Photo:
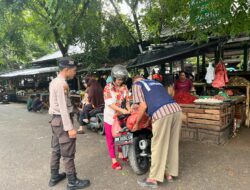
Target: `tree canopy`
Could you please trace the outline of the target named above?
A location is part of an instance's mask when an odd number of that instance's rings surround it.
[[[34,59],[59,49],[63,56],[67,56],[69,45],[75,45],[79,44],[83,45],[85,53],[79,58],[87,65],[94,65],[106,61],[110,47],[137,45],[140,50],[145,49],[142,42],[149,41],[154,41],[159,42],[162,36],[175,35],[182,36],[188,39],[200,41],[207,40],[209,36],[228,36],[249,35],[250,31],[250,25],[248,25],[250,18],[250,3],[246,0],[224,0],[222,1],[214,0],[112,0],[40,0],[0,0],[0,69],[4,70],[16,68],[21,64],[29,63]],[[130,12],[125,14],[121,8],[126,5]]]
[[[52,42],[45,42],[40,36],[36,36],[32,31],[32,27],[27,23],[26,23],[24,18],[22,12],[23,7],[19,3],[13,4],[8,3],[8,1],[0,1],[0,61],[0,69],[3,70],[18,68],[20,64],[24,64],[35,58],[42,56],[50,51],[55,48]]]

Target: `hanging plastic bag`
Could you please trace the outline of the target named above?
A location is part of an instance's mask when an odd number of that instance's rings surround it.
[[[224,87],[229,80],[228,79],[227,71],[225,66],[224,62],[220,61],[216,66],[215,71],[215,78],[213,82],[212,81],[212,86],[215,88],[219,88],[219,89]]]
[[[114,121],[112,127],[112,135],[114,138],[117,137],[121,136],[120,130],[121,132],[122,129],[120,123],[120,121],[119,121],[117,116],[115,114],[114,119]]]

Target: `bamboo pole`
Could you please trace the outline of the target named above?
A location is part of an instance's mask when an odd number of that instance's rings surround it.
[[[249,84],[246,88],[246,125],[249,129],[250,125],[250,110],[249,112],[250,106],[250,86]]]

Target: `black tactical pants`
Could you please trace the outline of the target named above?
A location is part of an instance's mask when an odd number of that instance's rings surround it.
[[[54,170],[59,170],[60,166],[60,159],[62,155],[66,174],[74,174],[76,173],[75,169],[75,165],[74,161],[76,148],[76,139],[69,138],[68,133],[66,130],[65,132],[63,128],[61,116],[53,116],[52,121],[51,119],[52,135],[52,140],[51,145],[52,149],[51,164],[51,169]]]
[[[79,120],[81,125],[85,125],[86,123],[83,122],[83,119],[89,119],[90,117],[89,112],[94,109],[92,105],[93,104],[85,104],[83,109],[84,110],[80,112],[80,116]]]

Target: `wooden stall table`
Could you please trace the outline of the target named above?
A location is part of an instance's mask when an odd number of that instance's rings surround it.
[[[231,103],[224,103],[219,105],[215,105],[181,104],[182,109],[183,113],[182,120],[183,121],[182,128],[181,139],[196,140],[205,142],[209,142],[217,144],[222,144],[226,142],[229,138],[230,130],[231,132],[234,122],[235,106]]]
[[[225,89],[245,89],[246,93],[245,94],[246,98],[245,105],[245,126],[250,127],[250,85],[235,85],[229,84],[231,85],[227,85],[226,84]],[[203,89],[203,92],[208,92],[208,88],[212,88],[211,84],[201,83],[194,83],[192,84],[196,87],[199,87]]]

